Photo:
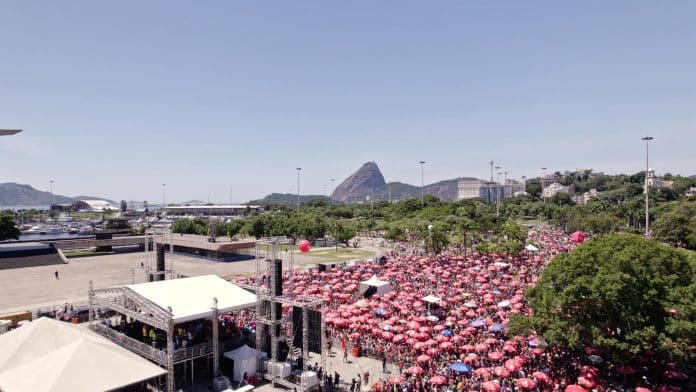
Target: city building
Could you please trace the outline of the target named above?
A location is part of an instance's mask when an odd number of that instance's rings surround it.
[[[495,202],[497,199],[498,190],[502,199],[513,197],[521,194],[525,194],[526,186],[525,182],[509,179],[505,185],[494,182],[481,180],[460,180],[458,183],[458,200],[479,198],[487,202]]]
[[[544,189],[548,187],[553,184],[557,183],[558,181],[557,177],[555,175],[551,174],[552,175],[547,175],[544,177],[540,179],[542,189]]]
[[[569,194],[569,187],[565,186],[562,185],[556,182],[552,183],[543,189],[542,193],[542,197],[549,198],[558,193],[564,193]]]
[[[495,182],[480,180],[460,180],[458,183],[458,200],[467,199],[480,198],[487,202],[495,202],[497,198],[497,193],[498,189],[503,187]]]
[[[210,216],[239,216],[251,211],[263,212],[263,208],[255,205],[201,205],[197,206],[167,206],[165,209],[167,216],[199,216],[203,217]]]
[[[655,175],[655,170],[649,167],[647,174],[647,183],[649,188],[657,189],[664,188],[672,188],[673,182],[674,181],[664,180],[660,177]]]
[[[599,193],[596,189],[593,188],[588,191],[581,194],[575,196],[573,199],[577,204],[585,205],[590,199],[594,197],[598,197]]]
[[[516,196],[522,194],[526,194],[526,183],[523,181],[519,181],[511,179],[508,179],[506,184],[504,188],[504,198],[508,198]]]
[[[108,211],[117,211],[119,208],[113,206],[108,202],[104,200],[80,200],[73,203],[73,208],[77,211],[103,212]]]

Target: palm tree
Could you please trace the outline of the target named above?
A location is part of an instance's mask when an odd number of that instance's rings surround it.
[[[470,232],[478,229],[477,223],[473,220],[467,217],[463,217],[461,221],[458,226],[459,231],[462,236],[462,242],[464,249],[464,257],[467,253],[467,234]]]

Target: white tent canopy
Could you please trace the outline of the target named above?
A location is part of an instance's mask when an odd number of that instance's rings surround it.
[[[224,357],[228,358],[234,361],[233,380],[241,381],[245,372],[250,376],[255,374],[257,369],[257,361],[259,353],[258,351],[250,347],[245,344],[237,349],[230,351],[224,353]]]
[[[423,301],[434,304],[437,303],[439,303],[441,300],[442,299],[433,295],[429,295],[427,296],[422,298]]]
[[[165,374],[165,370],[140,357],[85,328],[47,318],[40,318],[28,324],[0,336],[0,390],[5,392],[26,391],[40,392],[45,391],[59,392],[66,391],[102,391],[116,389],[150,379]]]
[[[175,324],[198,319],[209,316],[213,305],[213,298],[217,298],[217,307],[220,312],[229,312],[254,306],[257,300],[255,295],[217,276],[211,275],[168,280],[137,284],[126,286],[127,288],[163,309],[172,308],[173,318]]]
[[[525,250],[532,252],[537,252],[540,250],[537,247],[531,244],[529,244],[525,246]]]
[[[387,294],[390,290],[390,282],[381,280],[374,274],[370,279],[360,282],[359,289],[360,293],[364,293],[371,287],[376,287],[376,294]]]

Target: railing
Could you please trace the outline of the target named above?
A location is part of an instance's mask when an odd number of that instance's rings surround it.
[[[162,365],[166,365],[167,361],[167,356],[166,351],[157,349],[149,345],[127,336],[101,323],[95,323],[93,325],[96,331],[115,343],[129,350],[156,362]]]
[[[167,355],[166,350],[160,350],[155,348],[150,345],[129,337],[101,323],[95,323],[94,326],[96,331],[117,344],[156,362],[163,365],[167,364]],[[178,349],[174,351],[174,362],[177,363],[192,359],[206,356],[212,354],[212,343],[203,343],[194,346]]]

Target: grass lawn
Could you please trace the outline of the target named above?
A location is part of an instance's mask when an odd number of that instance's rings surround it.
[[[338,261],[342,261],[365,258],[370,258],[374,256],[374,252],[360,249],[351,249],[339,248],[338,251],[333,247],[329,247],[325,248],[316,248],[307,253],[306,255],[312,257],[317,257],[323,259],[319,263],[329,263]]]
[[[112,252],[96,252],[95,250],[91,249],[88,249],[84,250],[76,250],[64,251],[63,254],[66,258],[72,258],[87,257],[99,255],[106,255],[114,253]]]

